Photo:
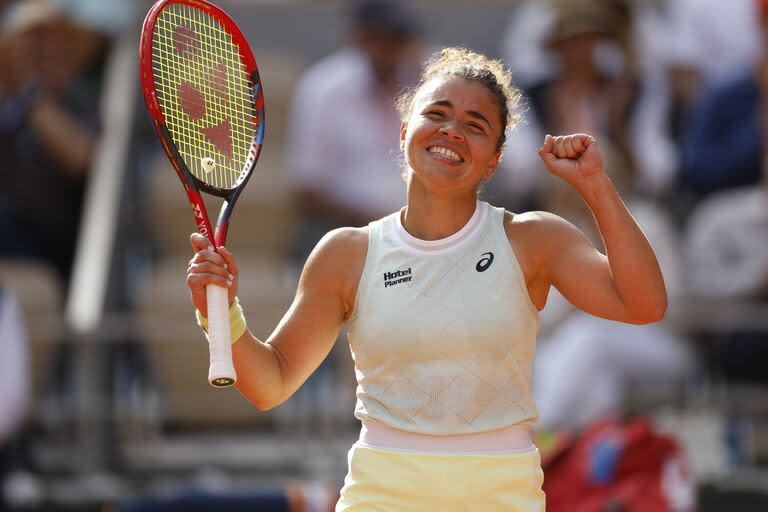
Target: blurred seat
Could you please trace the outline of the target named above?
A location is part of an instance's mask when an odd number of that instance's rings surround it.
[[[18,298],[28,335],[30,347],[32,388],[33,392],[33,403],[38,404],[51,369],[52,358],[58,342],[62,339],[63,322],[63,291],[60,277],[50,265],[31,261],[1,259],[0,264],[0,282],[4,286],[12,289]]]
[[[246,251],[275,255],[285,254],[293,240],[295,228],[295,212],[293,196],[281,173],[280,159],[274,150],[265,149],[250,180],[236,203],[227,238],[227,245],[237,254]],[[161,251],[167,253],[181,252],[189,256],[191,250],[188,237],[196,229],[190,206],[183,191],[181,182],[165,156],[160,155],[150,178],[148,205],[153,233]],[[211,222],[215,225],[222,201],[205,194],[204,198]]]
[[[260,72],[264,92],[266,121],[265,148],[283,148],[288,126],[290,111],[295,87],[305,68],[305,64],[301,58],[294,54],[280,51],[265,51],[259,48],[255,55]]]
[[[207,382],[209,355],[204,335],[196,324],[185,280],[185,270],[189,254],[177,254],[165,259],[156,266],[148,284],[144,286],[139,308],[143,334],[164,405],[164,422],[166,426],[191,429],[226,428],[254,428],[268,420],[270,415],[261,413],[233,388],[224,390],[211,387]],[[291,265],[274,258],[251,256],[239,259],[242,278],[239,285],[238,295],[246,312],[250,330],[262,339],[269,335],[289,306],[296,280]]]

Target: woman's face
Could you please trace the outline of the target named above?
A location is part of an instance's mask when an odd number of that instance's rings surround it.
[[[437,78],[423,85],[414,98],[410,116],[401,126],[401,139],[405,144],[405,158],[413,174],[412,179],[425,182],[432,188],[476,191],[479,181],[489,179],[494,173],[501,154],[497,147],[501,134],[500,109],[492,93],[481,83],[457,78]]]

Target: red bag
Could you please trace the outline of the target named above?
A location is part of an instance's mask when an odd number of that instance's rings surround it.
[[[655,432],[646,418],[637,418],[627,421],[603,421],[595,423],[578,436],[562,441],[561,446],[550,453],[543,451],[542,464],[545,476],[543,488],[546,494],[547,512],[691,512],[696,510],[696,487],[682,450],[674,439]]]

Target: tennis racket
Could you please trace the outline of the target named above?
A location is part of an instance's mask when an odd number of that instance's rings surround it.
[[[192,208],[198,232],[210,239],[214,247],[224,245],[233,208],[256,164],[263,144],[264,128],[264,102],[257,64],[244,36],[232,19],[219,8],[203,0],[159,0],[152,6],[143,23],[139,55],[142,90],[150,116],[162,146],[181,180]],[[235,384],[236,376],[232,360],[227,289],[210,284],[206,290],[208,310],[210,363],[208,380],[215,388]],[[214,232],[201,195],[201,191],[224,199]]]

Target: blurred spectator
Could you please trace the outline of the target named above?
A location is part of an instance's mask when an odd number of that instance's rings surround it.
[[[619,419],[627,412],[630,398],[649,399],[671,402],[692,370],[692,357],[684,341],[662,324],[635,326],[608,321],[574,311],[551,335],[541,339],[534,362],[534,395],[540,414],[540,427],[544,429],[564,429],[578,431],[601,419]]]
[[[538,162],[526,155],[534,155],[544,133],[589,132],[597,136],[607,156],[607,165],[619,187],[657,195],[671,183],[676,165],[675,147],[664,131],[667,105],[661,70],[647,63],[653,61],[654,49],[647,42],[657,30],[656,11],[632,6],[624,0],[578,0],[569,2],[555,1],[548,3],[529,2],[515,11],[522,15],[549,19],[533,23],[513,20],[512,26],[522,25],[539,27],[541,51],[550,58],[543,63],[550,71],[540,73],[541,79],[525,87],[530,109],[527,124],[519,126],[509,139],[507,157],[501,163],[507,172],[501,173],[497,192],[515,207],[542,207],[541,203],[531,203],[531,196],[550,189]],[[511,64],[514,71],[516,61],[526,61],[513,53]],[[643,19],[643,24],[636,28],[636,19]]]
[[[756,20],[758,16],[755,0],[729,0],[727,9],[723,9],[723,3],[719,0],[674,0],[666,4],[669,25],[667,37],[664,37],[667,56],[666,60],[672,69],[688,70],[694,80],[706,83],[728,80],[752,67],[762,51],[761,40]]]
[[[683,133],[683,185],[703,197],[690,214],[685,225],[684,244],[689,292],[693,298],[745,304],[768,300],[768,167],[768,54],[764,48],[760,59],[752,69],[738,77],[723,81],[708,88],[693,105]],[[756,387],[762,392],[768,381],[765,370],[768,363],[767,332],[745,317],[714,332],[709,356],[716,374],[724,379],[729,395],[726,430],[728,453],[732,464],[742,464],[754,455],[755,446],[749,443],[746,425],[751,425],[758,435],[765,436],[764,418],[754,419],[758,409],[751,399],[737,400],[740,390]],[[752,0],[759,9],[764,44],[768,41],[768,1]]]
[[[639,326],[611,322],[580,312],[563,298],[556,290],[552,290],[542,317],[542,332],[534,360],[533,392],[541,417],[540,426],[545,429],[582,429],[595,420],[620,417],[626,412],[627,400],[635,394],[642,399],[661,401],[672,399],[695,369],[695,358],[685,339],[675,332],[664,322]],[[683,299],[683,280],[677,235],[668,216],[652,204],[644,201],[627,202],[629,209],[653,246],[664,276],[671,309]]]
[[[707,87],[690,104],[681,129],[681,185],[699,197],[722,189],[755,184],[760,180],[762,145],[766,137],[765,124],[768,120],[768,50],[764,50],[755,64],[734,76]],[[751,0],[759,6],[763,44],[768,44],[768,2],[761,0]]]
[[[348,13],[352,26],[350,44],[313,65],[301,79],[295,95],[288,140],[286,146],[290,178],[298,191],[302,225],[299,234],[297,256],[302,260],[326,231],[341,226],[363,226],[373,219],[400,208],[405,203],[405,185],[401,177],[398,152],[400,119],[394,107],[394,98],[403,86],[417,79],[423,55],[419,39],[419,28],[414,15],[407,10],[404,3],[396,0],[357,0],[350,4]]]
[[[527,0],[515,6],[500,45],[500,50],[506,64],[512,69],[515,85],[520,88],[525,89],[550,78],[555,72],[557,65],[553,56],[546,50],[544,42],[554,23],[554,12],[550,3],[546,1]]]
[[[30,405],[31,395],[31,386],[29,370],[29,358],[26,329],[15,296],[10,290],[0,287],[0,510],[7,510],[5,500],[5,477],[14,467],[15,460],[14,445],[14,438],[23,422]]]
[[[98,123],[100,76],[108,38],[90,27],[76,23],[51,0],[29,0],[12,4],[0,27],[0,64],[4,71],[0,77],[0,150],[4,157],[4,164],[0,170],[0,227],[5,235],[0,243],[0,256],[37,259],[53,264],[66,281],[71,266],[84,186],[99,130]]]
[[[664,44],[666,32],[666,14],[660,3],[632,0],[599,0],[610,9],[616,22],[614,26],[620,45],[620,54],[614,57],[618,63],[624,61],[622,74],[625,78],[636,82],[636,94],[627,128],[634,148],[643,148],[633,151],[637,172],[632,184],[634,190],[646,196],[657,197],[662,196],[674,186],[678,164],[678,150],[669,127],[670,94],[667,71],[664,61],[666,50]],[[610,56],[610,45],[607,52]]]
[[[702,91],[719,83],[732,80],[753,68],[762,51],[762,44],[758,22],[756,0],[729,0],[727,9],[723,9],[723,3],[719,0],[675,0],[665,4],[668,18],[666,34],[658,39],[664,49],[661,60],[666,62],[671,98],[669,125],[672,133],[679,140],[683,116]]]

